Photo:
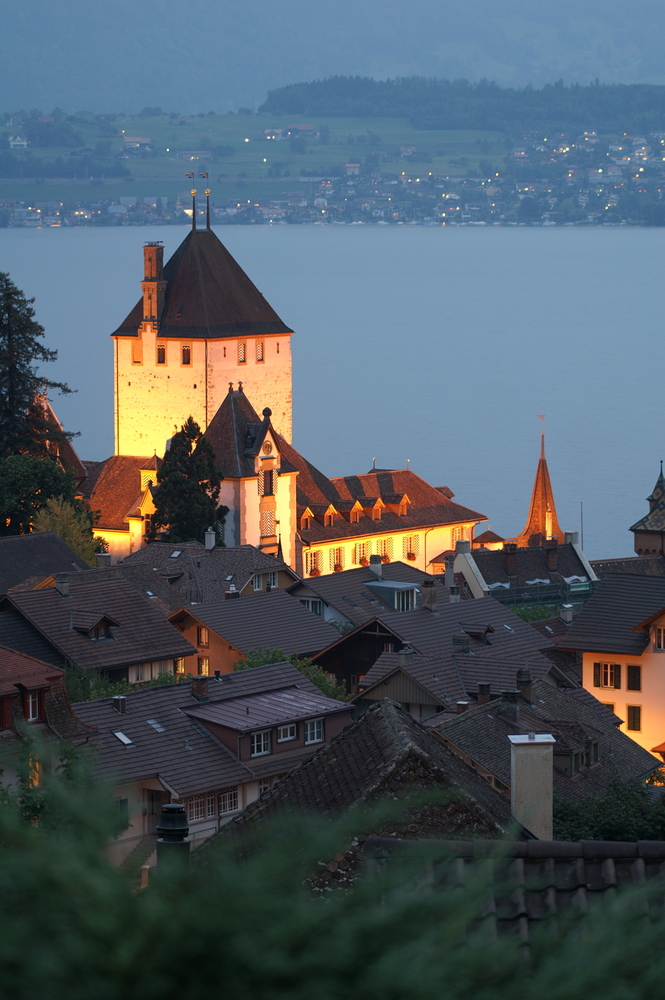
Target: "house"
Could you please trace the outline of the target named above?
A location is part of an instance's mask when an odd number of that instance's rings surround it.
[[[163,617],[165,616],[123,579],[88,581],[83,574],[58,573],[53,587],[11,592],[0,600],[0,643],[25,654],[34,656],[60,669],[70,666],[85,671],[97,671],[110,680],[139,683],[159,676],[183,671],[185,658],[194,652],[193,646]]]
[[[646,750],[660,754],[665,748],[665,582],[663,577],[620,573],[604,578],[589,601],[575,618],[566,634],[557,640],[559,648],[577,653],[581,657],[583,686],[622,718],[621,728]]]
[[[151,486],[157,486],[157,473],[161,461],[155,455],[142,457],[115,455],[103,462],[85,462],[88,476],[80,488],[91,510],[99,516],[94,530],[105,542],[114,560],[123,559],[143,546],[155,508],[152,498]]]
[[[432,605],[405,613],[385,613],[361,624],[315,656],[314,661],[355,694],[373,666],[384,653],[397,653],[407,645],[417,654],[434,659],[456,675],[462,661],[466,672],[465,691],[475,690],[478,681],[492,681],[489,665],[492,661],[511,661],[513,670],[555,650],[554,644],[507,608],[491,598],[435,604],[435,589],[432,585],[430,589]],[[456,704],[460,688],[456,685],[444,700],[444,707]],[[558,675],[556,666],[552,663],[554,682],[569,684],[569,678]]]
[[[442,801],[412,810],[405,819],[403,807],[396,806],[394,819],[381,821],[384,832],[410,839],[437,836],[451,839],[500,837],[510,826],[510,804],[470,767],[387,698],[373,707],[275,785],[228,827],[223,836],[209,840],[193,859],[203,865],[218,846],[227,845],[230,835],[243,845],[259,838],[266,822],[294,812],[310,813],[332,821],[356,809],[357,829],[350,845],[330,862],[322,861],[309,882],[319,893],[354,883],[361,863],[363,844],[371,830],[364,828],[360,808],[435,789],[443,792]],[[372,826],[377,821],[371,816],[364,821]]]
[[[198,678],[172,685],[144,688],[128,695],[77,703],[76,714],[96,731],[90,741],[96,753],[95,766],[99,779],[112,783],[115,799],[128,825],[112,847],[113,856],[120,861],[137,848],[145,861],[155,850],[155,832],[162,804],[179,801],[186,805],[192,843],[196,846],[273,785],[279,776],[288,772],[351,721],[351,706],[325,697],[303,674],[287,662],[234,673],[221,680]]]
[[[189,605],[171,614],[167,620],[179,630],[190,645],[196,647],[185,659],[184,672],[206,675],[218,671],[225,674],[231,671],[234,663],[258,649],[279,649],[286,655],[313,656],[339,636],[339,632],[296,601],[283,590],[276,590],[268,593],[258,594],[250,600],[240,600],[238,591],[231,594],[232,599],[193,606]]]
[[[87,742],[95,733],[95,729],[80,719],[70,705],[64,681],[64,671],[48,663],[5,646],[0,646],[0,766],[3,784],[8,785],[16,781],[16,760],[22,739],[27,729],[46,743],[62,740],[76,744]],[[38,780],[39,769],[37,765],[34,777]]]
[[[621,720],[583,688],[563,690],[542,679],[533,679],[530,670],[519,670],[510,687],[493,699],[486,690],[479,693],[477,704],[440,721],[432,720],[431,731],[484,777],[499,791],[509,793],[511,786],[511,746],[507,736],[545,731],[554,737],[553,756],[553,787],[555,795],[570,798],[603,796],[614,780],[628,782],[642,781],[659,767],[660,760],[643,749],[616,727]]]
[[[29,143],[27,139],[24,136],[16,134],[18,135],[11,135],[8,137],[9,141],[9,145],[11,149],[26,149]]]
[[[88,564],[57,535],[49,531],[0,538],[0,597],[5,595],[8,591],[30,581],[32,586],[44,583],[53,586],[53,578],[56,573],[78,572],[89,569]]]

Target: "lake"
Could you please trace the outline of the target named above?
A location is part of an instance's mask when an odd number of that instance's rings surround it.
[[[547,455],[560,522],[564,530],[578,530],[583,501],[585,551],[592,558],[632,554],[632,536],[626,529],[644,514],[665,448],[659,388],[649,379],[663,368],[665,229],[565,228],[318,226],[223,226],[216,232],[286,323],[294,329],[294,445],[329,476],[363,473],[372,467],[411,468],[435,486],[449,485],[459,502],[488,515],[492,529],[507,537],[521,531],[526,519],[539,448],[540,414],[545,413]],[[0,266],[35,303],[36,316],[46,329],[45,343],[60,353],[47,374],[79,391],[53,400],[65,428],[82,432],[74,443],[83,459],[103,459],[112,453],[112,342],[109,336],[140,296],[143,241],[164,240],[167,259],[186,235],[185,227],[0,229]]]

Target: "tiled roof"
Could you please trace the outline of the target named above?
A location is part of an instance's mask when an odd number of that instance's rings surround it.
[[[6,597],[0,609],[14,608],[63,657],[82,668],[109,669],[147,661],[190,655],[196,650],[180,633],[164,620],[163,615],[146,600],[140,597],[131,585],[120,579],[86,584],[72,577],[69,582],[70,597],[62,597],[55,588],[13,593]],[[106,615],[118,622],[118,626],[111,628],[112,639],[93,642],[87,635],[73,629],[73,617],[80,614]],[[4,632],[1,621],[5,616],[0,613],[0,634]],[[26,646],[22,644],[16,648],[27,652]],[[2,641],[8,642],[5,633]]]
[[[78,555],[54,532],[48,531],[0,538],[0,596],[29,578],[45,578],[59,572],[68,572],[89,569],[88,564]]]
[[[239,388],[235,391],[230,384],[229,391],[207,428],[204,436],[214,449],[217,468],[225,478],[256,477],[255,460],[268,431],[271,432],[276,441],[280,441],[270,423],[271,411],[267,407],[263,412],[263,419],[260,418],[242,390],[242,383],[238,383]],[[282,457],[279,470],[286,473],[294,471],[286,458]]]
[[[652,532],[661,533],[665,532],[665,500],[661,499],[645,516],[628,529],[633,532]]]
[[[645,890],[644,882],[659,884],[665,874],[665,841],[612,842],[600,841],[569,842],[532,840],[518,841],[421,841],[417,843],[382,837],[371,837],[365,842],[364,855],[369,870],[378,861],[381,866],[396,852],[423,855],[423,870],[418,885],[456,888],[465,885],[481,888],[482,916],[499,933],[515,936],[524,943],[529,942],[534,933],[547,934],[552,922],[568,922],[570,917],[600,905],[615,906],[617,889],[628,888],[640,892],[639,911],[645,917],[651,903],[661,908],[662,891],[655,896]]]
[[[582,769],[573,778],[554,768],[554,789],[556,794],[574,798],[603,795],[609,782],[616,778],[627,782],[640,780],[657,768],[661,762],[616,728],[613,714],[598,702],[571,698],[569,693],[546,682],[533,681],[531,706],[520,697],[518,722],[509,717],[501,700],[494,700],[470,708],[433,726],[432,731],[467,755],[509,787],[511,783],[511,746],[507,735],[537,731],[551,733],[555,736],[554,752],[573,753],[583,749],[586,743],[600,741],[600,759],[598,765]]]
[[[155,456],[141,457],[114,455],[104,462],[102,470],[98,473],[93,487],[87,495],[88,502],[91,510],[101,512],[96,527],[116,530],[127,530],[127,517],[135,512],[142,495],[140,469],[157,469],[158,461]],[[83,483],[84,491],[87,484]]]
[[[651,615],[665,608],[665,578],[624,574],[615,574],[603,579],[592,596],[574,620],[566,636],[558,638],[558,645],[561,649],[634,655],[638,655],[643,652],[648,642],[648,633],[631,631]]]
[[[274,590],[269,593],[257,594],[250,598],[230,600],[187,607],[171,615],[168,620],[178,622],[185,615],[190,615],[225,639],[243,653],[247,653],[258,648],[275,648],[283,650],[286,655],[311,655],[331,643],[340,633],[307,609],[283,590]]]
[[[508,583],[511,587],[524,586],[536,579],[548,581],[552,583],[560,583],[566,578],[577,576],[588,580],[588,573],[573,546],[567,542],[556,547],[557,570],[547,570],[547,550],[542,546],[519,547],[510,553],[510,559],[514,561],[515,571],[513,575],[509,575],[506,568],[506,552],[502,550],[474,549],[471,554],[487,585],[498,583]]]
[[[504,538],[493,531],[489,529],[474,537],[474,545],[477,544],[481,545],[486,544],[503,542]]]
[[[254,762],[240,763],[228,749],[197,721],[186,714],[188,709],[198,710],[203,707],[191,696],[191,683],[182,683],[143,689],[126,696],[127,714],[120,714],[114,709],[111,698],[78,703],[74,707],[78,716],[86,722],[97,727],[99,734],[90,740],[98,754],[98,773],[104,780],[119,783],[138,781],[153,777],[161,778],[176,796],[187,796],[251,781],[256,777]],[[221,706],[228,701],[264,696],[271,691],[299,690],[312,696],[321,692],[290,663],[281,663],[225,675],[224,680],[209,679],[209,707]],[[119,730],[132,741],[133,747],[125,746],[114,734]],[[279,754],[281,766],[293,765],[301,759],[293,760]],[[259,762],[274,773],[275,759]],[[162,732],[147,720],[158,723]]]
[[[290,328],[285,325],[211,229],[191,231],[164,267],[164,279],[167,283],[164,308],[159,319],[159,336],[183,339],[215,339],[248,335],[291,333]],[[115,332],[113,336],[137,336],[138,327],[143,318],[142,299],[137,304]]]
[[[42,687],[62,677],[65,673],[52,665],[4,646],[0,646],[0,695],[13,694],[16,690],[18,685],[28,690]]]
[[[348,703],[328,698],[319,691],[315,692],[301,690],[298,686],[292,688],[251,695],[186,709],[188,716],[243,732],[254,729],[258,726],[276,725],[286,721],[293,721],[331,714],[341,710],[349,711]]]
[[[665,576],[665,555],[636,556],[613,559],[589,560],[594,571],[599,578],[618,573],[628,573],[634,575]]]
[[[544,440],[544,434],[541,434],[541,449],[526,526],[517,538],[518,546],[543,545],[547,538],[556,537],[563,544],[565,537],[558,522],[553,494],[545,455]]]

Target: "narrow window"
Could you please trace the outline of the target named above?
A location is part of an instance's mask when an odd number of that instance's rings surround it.
[[[238,342],[238,364],[244,364],[246,361],[246,344],[243,342]]]
[[[182,346],[182,364],[189,366],[191,363],[191,346]]]
[[[641,706],[627,706],[627,717],[628,715],[627,728],[630,731],[641,731]]]
[[[207,627],[199,626],[197,628],[197,645],[202,646],[209,646],[209,631]]]
[[[279,354],[280,352],[280,347],[279,342],[277,342],[276,349],[276,353]]]
[[[166,364],[166,346],[162,344],[157,344],[157,364],[162,365]]]
[[[266,589],[270,590],[274,589],[277,585],[277,573],[274,571],[267,573]]]
[[[32,692],[28,694],[27,701],[27,721],[30,722],[38,721],[40,714],[40,696],[39,692]]]
[[[627,690],[641,691],[641,665],[627,665]]]
[[[305,565],[306,573],[310,575],[319,575],[321,570],[321,550],[310,550],[305,553]]]
[[[656,627],[655,632],[655,648],[658,650],[665,650],[665,627]]]
[[[206,798],[206,812],[207,818],[211,818],[216,816],[216,804],[217,795],[213,792],[208,792]]]
[[[309,744],[323,741],[323,719],[309,720],[305,724],[305,744]]]
[[[261,364],[264,360],[264,346],[263,341],[256,341],[256,362]]]
[[[262,574],[255,574],[253,580],[253,587],[254,591],[262,591]]]
[[[270,510],[261,512],[261,537],[271,537],[275,535],[275,512],[273,511]]]
[[[330,571],[335,572],[341,572],[344,568],[344,547],[334,547],[329,550]]]
[[[209,657],[198,657],[197,665],[198,669],[198,676],[209,676]]]
[[[222,815],[233,812],[238,811],[239,805],[238,786],[233,786],[220,793],[219,800],[219,810]]]
[[[205,819],[206,796],[203,794],[199,794],[188,799],[188,818],[190,822]]]
[[[261,795],[265,792],[269,790],[271,786],[271,778],[263,778],[259,780],[259,794]]]
[[[263,755],[270,754],[271,750],[271,730],[266,730],[251,734],[250,739],[250,751],[252,757]]]

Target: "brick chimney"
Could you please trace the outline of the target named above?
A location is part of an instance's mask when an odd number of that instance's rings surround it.
[[[208,677],[200,675],[192,678],[191,687],[192,696],[199,702],[208,702]]]
[[[469,704],[468,701],[462,700],[456,702],[456,714],[461,714],[467,710]]]
[[[491,689],[490,682],[482,681],[478,682],[477,701],[478,705],[487,704],[490,700],[490,691]]]
[[[548,571],[553,572],[557,571],[558,557],[558,539],[548,539],[545,544],[547,567]]]
[[[519,722],[519,705],[518,701],[520,693],[519,690],[505,690],[501,692],[501,710],[504,717],[516,724]]]
[[[550,734],[536,734],[532,732],[527,735],[508,735],[511,746],[511,809],[513,817],[540,840],[552,840],[553,834],[553,745],[556,739]]]
[[[517,547],[516,543],[504,543],[504,562],[505,570],[508,576],[515,576],[517,572]]]
[[[425,579],[421,585],[421,591],[422,609],[430,611],[432,613],[436,612],[437,604],[436,585],[434,581],[430,579]]]
[[[521,697],[525,699],[531,705],[533,700],[531,672],[528,668],[521,668],[516,675],[516,686],[520,693]]]
[[[413,663],[415,652],[411,646],[407,644],[398,652],[398,662],[401,667],[407,667]]]
[[[372,554],[369,559],[369,570],[377,579],[381,580],[383,576],[381,556],[377,554]]]
[[[144,278],[142,282],[143,302],[143,320],[149,320],[158,321],[163,311],[164,301],[167,282],[163,280],[163,245],[156,243],[150,243],[144,246]]]

